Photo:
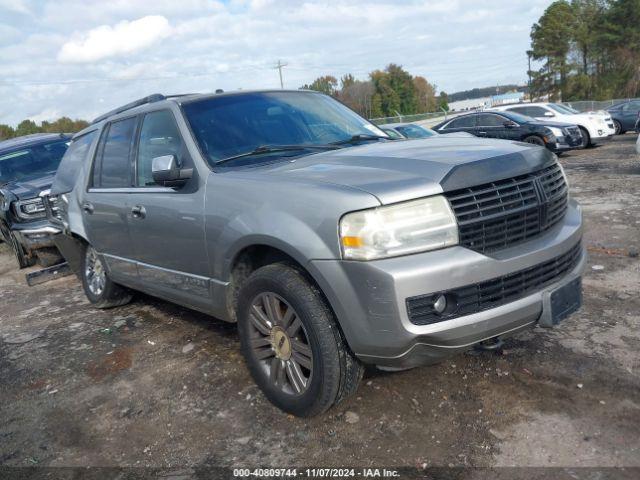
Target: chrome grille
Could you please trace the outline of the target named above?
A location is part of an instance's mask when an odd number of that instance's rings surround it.
[[[485,253],[495,251],[536,237],[552,227],[562,219],[567,209],[568,189],[559,165],[555,163],[540,171],[476,186],[445,193],[454,211],[458,223],[460,244],[473,250]]]

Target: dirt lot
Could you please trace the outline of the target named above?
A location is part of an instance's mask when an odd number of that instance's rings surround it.
[[[4,245],[0,251],[0,465],[90,466],[147,466],[170,467],[201,465],[288,466],[394,465],[463,466],[640,466],[640,265],[640,160],[633,153],[635,135],[625,135],[602,147],[571,153],[561,158],[570,179],[573,195],[582,203],[586,219],[585,240],[591,254],[584,280],[585,302],[583,309],[554,330],[535,329],[508,340],[504,354],[459,355],[439,365],[390,374],[369,371],[356,396],[316,419],[302,420],[282,414],[268,403],[251,380],[239,354],[236,327],[141,294],[131,305],[103,312],[90,308],[75,277],[67,277],[29,289]]]

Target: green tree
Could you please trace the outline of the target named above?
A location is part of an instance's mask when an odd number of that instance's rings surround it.
[[[573,16],[571,5],[565,0],[557,0],[549,6],[537,23],[533,25],[531,33],[532,45],[531,51],[533,60],[544,60],[544,66],[532,76],[534,90],[545,90],[554,99],[562,98],[566,87],[566,82],[569,69],[567,58],[571,45],[571,39]]]
[[[337,88],[338,84],[338,80],[334,77],[330,75],[326,75],[318,78],[309,85],[305,85],[301,88],[303,89],[319,91],[328,95],[335,95]]]
[[[16,136],[21,136],[35,133],[39,133],[43,130],[32,120],[26,119],[19,123],[15,131]]]
[[[15,131],[11,126],[4,124],[0,124],[0,141],[12,138],[15,136]]]
[[[442,91],[439,95],[438,100],[438,109],[440,110],[449,111],[448,98],[448,96],[446,92]]]

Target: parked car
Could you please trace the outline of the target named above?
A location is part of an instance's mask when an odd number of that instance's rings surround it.
[[[635,129],[635,124],[639,114],[640,114],[640,99],[637,99],[617,104],[607,109],[607,111],[611,116],[613,120],[616,134],[622,134],[628,131]]]
[[[493,111],[507,111],[519,113],[542,121],[547,121],[551,120],[561,122],[577,125],[581,130],[583,147],[593,146],[611,138],[615,133],[615,128],[612,120],[610,116],[605,114],[600,114],[596,112],[586,113],[577,113],[569,107],[554,103],[525,103],[501,106],[492,108]]]
[[[639,156],[640,155],[640,133],[636,141],[636,152]]]
[[[70,150],[82,155],[66,155],[53,185],[60,194],[63,231],[55,241],[80,277],[89,302],[102,309],[128,303],[136,289],[237,324],[241,348],[252,376],[269,400],[286,412],[301,416],[318,414],[356,391],[365,363],[388,369],[403,369],[431,363],[482,342],[537,325],[553,326],[580,306],[580,276],[585,263],[580,206],[570,198],[564,172],[550,151],[519,143],[441,135],[427,139],[392,141],[378,128],[332,98],[317,92],[279,90],[165,97],[157,94],[114,110],[75,135]]]
[[[481,137],[520,141],[546,147],[553,152],[561,152],[580,147],[582,143],[581,130],[575,125],[546,121],[541,121],[509,111],[501,112],[484,111],[486,112],[476,112],[455,117],[440,123],[434,127],[435,131],[444,134],[467,132]]]
[[[54,244],[51,236],[59,231],[47,220],[42,196],[47,192],[59,163],[67,148],[71,136],[62,134],[33,134],[0,142],[0,235],[11,248],[21,268],[33,265],[37,259],[42,266],[50,266],[60,261],[61,257]]]
[[[389,124],[378,125],[382,130],[394,139],[411,138],[409,139],[426,138],[433,136],[440,134],[439,133],[429,128],[419,125],[411,123],[393,123]],[[462,137],[475,136],[465,132],[458,132],[456,136],[464,136]]]

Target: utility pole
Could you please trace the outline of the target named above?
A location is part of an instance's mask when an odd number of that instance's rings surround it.
[[[272,68],[279,70],[279,77],[280,81],[281,89],[283,89],[283,83],[282,72],[282,68],[288,65],[287,63],[282,63],[279,59],[275,67]]]

